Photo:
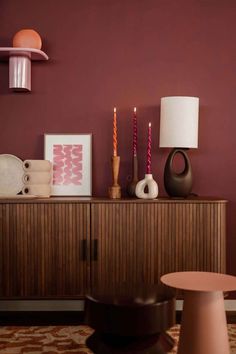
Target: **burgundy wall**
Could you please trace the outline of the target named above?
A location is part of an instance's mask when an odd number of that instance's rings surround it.
[[[93,133],[93,195],[98,196],[107,195],[107,189],[111,182],[110,169],[110,158],[112,150],[112,110],[115,105],[118,109],[119,151],[121,158],[121,182],[124,187],[131,168],[132,123],[131,119],[133,106],[138,107],[140,176],[144,175],[147,123],[151,120],[153,127],[153,173],[160,187],[160,194],[164,196],[163,181],[163,168],[168,150],[158,148],[159,111],[160,97],[171,95],[200,96],[200,122],[199,149],[190,151],[195,179],[194,191],[200,195],[217,196],[228,199],[228,272],[236,274],[236,264],[234,260],[236,245],[236,166],[235,159],[236,106],[235,102],[236,92],[236,23],[235,18],[236,4],[233,0],[50,0],[44,1],[20,0],[0,0],[0,45],[11,45],[11,39],[15,32],[22,28],[35,28],[43,37],[43,48],[51,58],[48,63],[34,63],[32,71],[32,94],[8,93],[8,65],[0,62],[0,153],[11,153],[23,158],[43,158],[43,133]]]

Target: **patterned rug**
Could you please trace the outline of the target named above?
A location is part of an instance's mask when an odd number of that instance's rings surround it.
[[[92,352],[87,349],[85,343],[86,339],[92,332],[91,328],[84,326],[48,326],[16,327],[0,327],[0,354],[38,354],[42,353],[51,354],[68,354],[72,353],[77,354],[87,354]],[[230,341],[231,353],[236,354],[236,325],[228,325],[228,329]],[[168,333],[175,338],[177,343],[179,331],[179,326],[177,325],[172,328]],[[171,353],[176,353],[176,345],[174,349]]]

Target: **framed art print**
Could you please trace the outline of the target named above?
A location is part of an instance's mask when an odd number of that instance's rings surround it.
[[[92,173],[91,169],[92,161],[92,134],[44,134],[44,158],[52,162],[53,169],[52,184],[52,195],[63,196],[91,196],[92,192],[91,184],[92,178]]]

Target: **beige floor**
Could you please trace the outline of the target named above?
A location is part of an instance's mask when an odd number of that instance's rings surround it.
[[[70,353],[79,354],[84,354],[91,353],[86,347],[85,343],[86,339],[93,331],[87,326],[42,326],[32,327],[0,327],[0,354],[38,354],[42,353],[47,354],[72,354]],[[236,354],[236,325],[228,325],[229,337],[230,339],[231,353]],[[170,330],[170,334],[175,338],[177,342],[179,331],[179,326],[175,326]],[[176,346],[171,353],[176,353]]]

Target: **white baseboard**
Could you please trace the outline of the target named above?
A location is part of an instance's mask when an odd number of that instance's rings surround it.
[[[0,311],[83,311],[84,307],[84,301],[80,300],[31,300],[27,301],[23,300],[16,301],[10,300],[11,301],[0,300]],[[226,311],[236,311],[236,300],[225,300],[225,307]],[[177,300],[176,305],[176,310],[181,311],[183,307],[183,300]]]

